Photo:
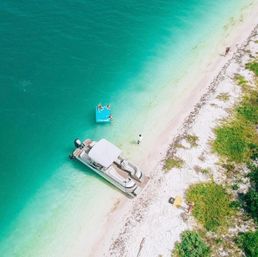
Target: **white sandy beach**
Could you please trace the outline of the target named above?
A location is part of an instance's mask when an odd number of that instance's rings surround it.
[[[140,148],[140,155],[133,158],[151,179],[144,192],[135,199],[131,200],[122,195],[115,200],[114,207],[106,218],[104,225],[92,237],[97,239],[91,249],[87,249],[86,256],[105,256],[130,257],[141,256],[156,257],[160,255],[169,257],[174,244],[179,238],[181,232],[194,226],[193,220],[185,223],[181,217],[182,209],[177,209],[168,204],[169,196],[183,196],[186,189],[193,183],[209,180],[207,176],[194,171],[194,167],[210,168],[215,178],[217,157],[210,152],[209,142],[213,137],[213,129],[221,119],[228,115],[227,111],[239,98],[241,94],[240,88],[234,84],[232,78],[234,74],[243,72],[243,66],[249,59],[250,53],[245,50],[250,50],[253,55],[258,51],[258,45],[253,42],[257,39],[257,23],[258,3],[254,1],[253,5],[244,10],[239,20],[234,20],[226,30],[226,36],[223,41],[218,43],[213,56],[208,59],[204,56],[200,65],[192,74],[188,73],[180,83],[191,85],[188,89],[188,94],[180,95],[180,101],[172,104],[169,108],[177,109],[170,121],[165,123],[158,137],[153,140],[144,140]],[[162,169],[162,161],[165,157],[171,143],[178,141],[186,147],[174,150],[176,155],[185,161],[185,166],[180,169],[174,169],[166,174]],[[198,136],[198,147],[191,148],[182,138],[188,133]],[[216,98],[221,93],[228,93],[230,97],[229,101],[223,102]],[[226,46],[230,46],[230,53],[226,56],[221,56],[225,50]],[[200,155],[205,158],[205,162],[199,160]],[[249,73],[244,76],[252,78]]]

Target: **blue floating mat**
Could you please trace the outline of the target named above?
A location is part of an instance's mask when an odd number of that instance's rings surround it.
[[[96,106],[96,122],[101,123],[106,122],[110,122],[112,118],[111,113],[111,109],[106,106],[102,106],[101,108],[98,106]]]

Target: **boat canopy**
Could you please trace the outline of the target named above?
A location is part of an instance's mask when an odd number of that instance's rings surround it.
[[[121,153],[121,150],[117,147],[108,141],[104,139],[102,139],[96,143],[89,152],[88,155],[94,162],[101,164],[104,168],[108,168],[118,157]]]

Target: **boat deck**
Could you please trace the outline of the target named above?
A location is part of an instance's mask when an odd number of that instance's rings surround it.
[[[143,175],[143,181],[141,182],[138,181],[133,178],[129,175],[129,173],[118,167],[119,166],[115,163],[112,164],[114,165],[110,166],[121,176],[125,179],[131,178],[137,185],[139,187],[143,189],[148,182],[149,181],[149,177]]]

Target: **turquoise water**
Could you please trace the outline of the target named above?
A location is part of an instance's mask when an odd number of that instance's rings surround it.
[[[126,148],[128,143],[127,139],[134,140],[138,132],[147,129],[148,118],[159,103],[159,92],[164,94],[169,86],[169,93],[177,84],[169,82],[178,80],[184,72],[190,72],[188,66],[194,58],[192,52],[193,48],[208,37],[221,31],[230,17],[236,15],[248,1],[240,0],[218,1],[196,0],[184,0],[138,1],[134,0],[108,1],[93,0],[79,1],[47,1],[1,1],[0,30],[1,35],[0,46],[1,59],[0,66],[0,141],[2,146],[0,156],[0,238],[2,242],[1,247],[7,256],[45,256],[44,248],[51,246],[53,256],[62,256],[62,249],[57,249],[58,242],[64,243],[61,237],[55,238],[65,225],[71,232],[76,224],[71,222],[63,210],[70,209],[69,216],[76,220],[83,213],[86,220],[94,217],[94,208],[108,207],[108,200],[115,190],[86,168],[69,161],[68,156],[73,148],[74,137],[91,137],[97,139],[105,137]],[[110,124],[100,125],[95,124],[94,110],[97,103],[112,103],[114,121]],[[212,41],[209,45],[210,49],[218,42]],[[97,199],[99,206],[94,205],[93,199]],[[148,114],[143,112],[147,106]],[[102,192],[107,193],[102,199]],[[67,242],[71,238],[67,234]],[[56,235],[51,238],[50,233]]]

